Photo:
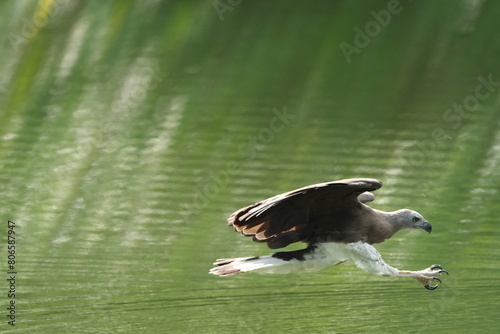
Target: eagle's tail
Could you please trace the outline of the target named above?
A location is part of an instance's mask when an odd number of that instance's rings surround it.
[[[218,259],[213,264],[218,266],[213,268],[208,273],[220,276],[229,276],[245,272],[253,271],[263,273],[272,273],[276,272],[274,268],[288,263],[289,262],[269,255],[264,256],[252,257],[232,258]]]
[[[218,266],[213,268],[208,273],[220,276],[229,276],[240,273],[253,271],[252,272],[275,274],[284,274],[298,272],[307,272],[319,270],[329,265],[336,264],[342,262],[337,259],[330,259],[320,252],[317,255],[317,246],[309,246],[308,248],[294,251],[280,252],[269,255],[255,257],[229,258],[219,259],[213,264]]]

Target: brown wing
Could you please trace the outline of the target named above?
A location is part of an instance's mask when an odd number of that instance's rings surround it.
[[[364,192],[379,189],[382,185],[381,181],[374,179],[346,179],[342,180],[312,185],[272,197],[236,211],[228,219],[228,225],[233,226],[236,230],[247,236],[253,236],[253,240],[257,242],[266,242],[271,249],[281,248],[298,241],[311,241],[316,231],[323,229],[325,224],[329,224],[328,229],[343,229],[341,225],[346,223],[340,219],[327,219],[349,215],[356,215],[355,211],[361,209],[360,199],[363,203],[374,199],[366,194],[357,199]]]

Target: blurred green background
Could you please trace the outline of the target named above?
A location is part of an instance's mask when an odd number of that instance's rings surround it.
[[[0,58],[0,210],[2,250],[0,258],[2,271],[0,331],[7,333],[364,333],[485,333],[498,331],[500,258],[498,192],[500,188],[500,2],[494,0],[398,1],[124,1],[1,1],[0,26],[4,36]],[[207,274],[216,258],[270,254],[265,245],[253,243],[226,226],[226,218],[235,210],[272,195],[314,183],[353,177],[375,177],[385,182],[372,206],[389,212],[406,206],[422,213],[435,226],[431,236],[417,231],[403,231],[377,247],[388,263],[401,269],[419,270],[437,262],[450,272],[437,291],[428,291],[412,280],[371,276],[348,263],[315,273],[277,276],[250,274],[221,278]],[[7,324],[7,220],[16,221],[16,327]]]

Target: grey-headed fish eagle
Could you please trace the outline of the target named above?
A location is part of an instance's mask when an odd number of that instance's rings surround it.
[[[307,243],[307,248],[294,251],[284,251],[265,256],[217,259],[214,264],[218,266],[211,269],[210,274],[228,276],[244,272],[277,273],[310,272],[351,260],[360,268],[370,273],[381,275],[413,278],[430,290],[435,290],[441,281],[438,277],[443,273],[449,274],[438,264],[422,270],[414,271],[396,269],[385,263],[380,254],[372,245],[385,241],[401,229],[421,229],[430,233],[433,227],[420,213],[407,209],[403,209],[392,212],[385,212],[371,208],[364,203],[375,200],[372,192],[383,186],[380,180],[365,178],[342,180],[311,185],[266,199],[234,212],[228,219],[228,225],[246,236],[252,236],[254,242],[266,242],[270,249],[278,249],[299,241]]]

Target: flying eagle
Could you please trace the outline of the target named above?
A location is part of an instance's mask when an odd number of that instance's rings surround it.
[[[407,208],[391,212],[385,212],[371,208],[363,203],[373,201],[375,197],[370,191],[374,191],[382,187],[382,182],[375,179],[361,178],[342,180],[311,185],[266,199],[234,212],[228,219],[228,225],[246,236],[252,236],[254,242],[266,242],[270,249],[278,249],[299,241],[307,243],[307,248],[294,251],[284,251],[265,256],[219,259],[213,264],[218,266],[211,269],[210,274],[228,276],[244,272],[275,273],[310,272],[351,260],[360,268],[370,273],[387,276],[410,277],[415,279],[430,290],[436,289],[441,281],[438,277],[443,273],[449,274],[439,265],[433,265],[426,269],[417,271],[399,270],[385,263],[380,254],[372,245],[384,241],[401,229],[421,229],[430,233],[433,226],[420,214]]]

